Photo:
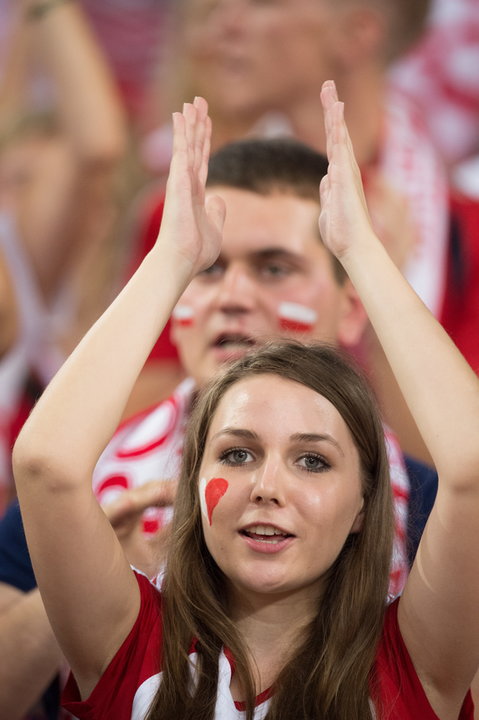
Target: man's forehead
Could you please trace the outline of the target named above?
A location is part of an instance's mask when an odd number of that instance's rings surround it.
[[[226,209],[226,215],[224,231],[224,238],[253,237],[259,246],[275,246],[289,248],[288,238],[291,238],[291,249],[295,247],[300,239],[317,239],[319,235],[318,223],[319,209],[319,201],[300,196],[292,191],[275,191],[265,194],[249,190],[225,186],[207,188],[207,196],[218,195],[224,198]]]
[[[314,188],[314,194],[312,190],[310,195],[306,195],[301,190],[283,183],[277,187],[272,180],[271,185],[266,185],[264,189],[256,189],[227,184],[223,183],[207,185],[206,190],[206,196],[226,194],[230,198],[237,202],[245,201],[254,199],[258,202],[269,204],[279,200],[284,200],[315,205],[319,205],[319,190],[316,196],[316,185]]]
[[[305,254],[300,251],[292,248],[276,245],[268,245],[260,247],[253,241],[250,247],[244,247],[239,248],[240,253],[234,252],[234,248],[228,242],[224,242],[219,257],[220,260],[226,261],[240,254],[242,259],[252,263],[265,261],[284,261],[298,263],[306,262]]]
[[[208,189],[208,193],[223,196],[226,206],[226,218],[223,234],[222,255],[248,255],[252,258],[279,256],[301,257],[316,251],[321,244],[318,225],[319,203],[293,194],[277,193],[266,195],[222,186]]]

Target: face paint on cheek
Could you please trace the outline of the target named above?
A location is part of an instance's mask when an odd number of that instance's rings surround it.
[[[178,325],[182,327],[191,327],[194,323],[194,314],[193,309],[189,306],[180,304],[175,306],[172,313],[172,318],[174,322]]]
[[[205,496],[205,492],[207,481],[205,478],[201,478],[199,484],[199,495],[201,511],[202,515],[206,518],[208,517],[208,513],[206,503]]]
[[[212,516],[214,510],[228,488],[228,483],[226,479],[222,478],[214,478],[207,482],[205,478],[201,478],[199,485],[200,501],[202,514],[207,517],[210,525],[212,524]]]
[[[317,320],[317,314],[313,309],[298,303],[288,302],[282,302],[279,306],[278,311],[279,321],[281,329],[296,332],[311,332]]]

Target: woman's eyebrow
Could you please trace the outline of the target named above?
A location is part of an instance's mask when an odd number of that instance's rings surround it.
[[[212,436],[212,440],[224,435],[227,435],[250,440],[258,440],[259,438],[258,434],[250,430],[246,429],[232,427],[228,427],[223,428]]]
[[[314,433],[296,433],[291,436],[291,441],[308,442],[312,443],[319,442],[328,442],[335,446],[341,454],[344,457],[344,452],[340,445],[334,437],[327,433],[318,434]]]

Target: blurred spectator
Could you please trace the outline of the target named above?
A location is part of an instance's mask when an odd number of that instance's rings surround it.
[[[394,249],[408,279],[432,311],[439,315],[444,287],[446,262],[448,198],[445,169],[416,107],[387,83],[388,68],[421,34],[427,17],[429,0],[418,2],[359,0],[336,2],[332,0],[287,0],[281,3],[256,4],[246,0],[184,0],[178,7],[178,35],[174,38],[178,61],[174,71],[166,67],[162,87],[164,95],[169,82],[175,106],[197,93],[207,98],[214,121],[213,147],[245,134],[292,134],[321,151],[325,150],[318,89],[326,78],[333,78],[345,100],[352,139],[364,176],[368,198],[378,207],[394,206],[403,201],[403,212],[410,212],[415,230],[404,247]],[[169,137],[167,125],[150,138],[143,152],[161,172],[168,160]],[[378,233],[390,225],[387,216],[381,221],[376,213]]]
[[[13,501],[0,521],[0,717],[4,720],[62,720],[71,715],[60,710],[60,689],[67,675],[62,679],[60,669],[67,670],[49,623],[35,580],[17,501]],[[171,503],[174,495],[174,483],[149,482],[125,492],[112,503],[104,506],[104,510],[122,544],[129,561],[144,572],[157,571],[159,558],[163,557],[166,536],[164,532],[148,539],[143,534],[141,516],[144,509],[159,504]]]
[[[250,0],[185,0],[177,5],[177,32],[173,37],[174,50],[171,65],[165,67],[161,87],[164,96],[169,91],[175,105],[197,94],[207,97],[213,121],[213,144],[215,148],[238,136],[292,134],[323,152],[325,140],[319,92],[323,80],[333,78],[346,105],[348,124],[365,183],[367,197],[376,230],[393,257],[427,305],[438,316],[441,311],[446,277],[448,234],[448,184],[443,162],[431,141],[421,115],[407,97],[387,85],[388,67],[422,35],[429,8],[429,0],[390,0],[378,4],[375,0],[286,0],[269,3],[255,3]],[[160,175],[168,164],[170,148],[169,121],[143,144],[143,154]],[[385,391],[384,404],[392,414],[387,419],[398,430],[407,414],[398,412],[397,395],[392,393],[388,382],[378,388]],[[170,352],[165,335],[161,352]],[[402,445],[407,449],[410,441],[401,436]],[[161,186],[156,201],[161,204]],[[150,232],[148,248],[155,237]]]
[[[479,152],[479,55],[479,5],[477,0],[434,0],[432,13],[424,36],[411,53],[402,58],[393,66],[391,76],[394,85],[414,100],[421,110],[433,139],[449,165],[453,164]]]
[[[154,121],[151,115],[155,110],[150,103],[161,103],[161,88],[156,87],[153,97],[150,91],[155,79],[155,68],[163,62],[163,54],[169,29],[169,13],[173,0],[81,0],[84,9],[92,24],[102,48],[110,62],[129,116],[142,127],[150,125]]]
[[[78,5],[69,1],[37,3],[23,0],[17,5],[0,92],[0,261],[2,286],[0,292],[2,325],[0,375],[0,407],[2,459],[0,470],[0,513],[10,492],[9,453],[14,433],[39,393],[64,358],[65,350],[78,340],[77,313],[82,293],[88,294],[90,290],[85,272],[95,254],[105,245],[116,210],[116,174],[126,149],[124,114],[110,70]],[[25,92],[33,65],[42,67],[55,91],[55,104],[52,111],[40,115],[32,110]]]
[[[83,10],[91,25],[95,38],[109,63],[121,95],[122,100],[130,120],[141,125],[150,123],[149,115],[152,111],[149,104],[152,100],[149,90],[154,80],[155,67],[162,62],[162,54],[165,43],[165,38],[169,30],[169,9],[173,0],[76,0]],[[6,60],[6,46],[13,30],[16,0],[0,0],[0,75]],[[34,92],[34,97],[41,102],[41,96],[46,90],[44,78]],[[157,90],[154,97],[155,105],[159,102],[161,95]]]

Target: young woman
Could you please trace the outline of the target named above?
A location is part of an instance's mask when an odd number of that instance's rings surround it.
[[[385,602],[391,535],[391,512],[380,421],[364,384],[336,352],[290,345],[258,351],[234,366],[198,402],[185,454],[172,543],[161,593],[144,577],[132,571],[91,490],[91,473],[100,453],[114,431],[137,374],[178,298],[194,274],[210,266],[219,252],[225,204],[216,196],[204,200],[210,130],[205,101],[199,99],[174,116],[175,138],[163,223],[156,245],[116,301],[83,340],[43,395],[16,443],[14,461],[20,503],[37,578],[52,625],[74,673],[66,694],[67,706],[78,718],[249,718],[296,718],[426,720],[472,719],[473,711],[468,689],[479,662],[479,578],[477,572],[479,488],[479,388],[477,378],[398,271],[371,229],[353,152],[333,83],[327,82],[322,89],[330,169],[321,187],[320,235],[353,280],[439,472],[439,492],[403,595],[387,608]]]

